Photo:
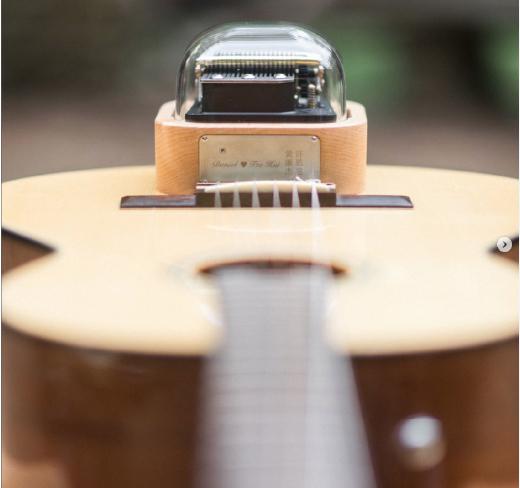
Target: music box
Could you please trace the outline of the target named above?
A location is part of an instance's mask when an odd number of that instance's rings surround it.
[[[336,206],[336,195],[360,193],[364,188],[366,167],[367,121],[364,106],[346,99],[345,76],[339,56],[333,47],[318,35],[304,28],[288,24],[275,23],[271,24],[227,24],[206,32],[195,40],[188,48],[178,75],[177,98],[161,106],[155,122],[156,190],[167,195],[198,195],[196,205],[214,206],[216,185],[229,183],[219,188],[219,203],[232,205],[232,197],[225,198],[231,191],[240,192],[242,206],[252,206],[251,182],[256,182],[260,206],[276,206],[278,197],[273,195],[273,186],[278,190],[280,206],[292,206],[293,200],[291,181],[297,185],[302,206],[306,206],[311,186],[301,182],[323,182],[317,188],[322,206]]]

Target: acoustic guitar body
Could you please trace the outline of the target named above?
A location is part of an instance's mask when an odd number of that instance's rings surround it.
[[[517,181],[503,177],[432,169],[368,166],[366,194],[409,194],[415,208],[245,209],[120,209],[121,196],[154,194],[153,167],[112,168],[35,177],[6,183],[3,192],[4,225],[3,356],[3,483],[6,488],[194,487],[197,433],[201,410],[201,380],[208,355],[218,348],[223,336],[218,294],[208,270],[227,263],[278,260],[327,264],[338,271],[332,287],[324,332],[332,348],[345,354],[345,369],[351,357],[377,483],[381,487],[445,486],[450,487],[513,487],[518,481],[517,267],[508,255],[492,251],[498,238],[517,234]],[[446,450],[442,463],[426,470],[411,469],[403,461],[396,436],[399,423],[413,415],[431,415],[441,422]]]

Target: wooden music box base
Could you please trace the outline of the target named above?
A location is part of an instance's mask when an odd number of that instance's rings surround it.
[[[193,194],[200,179],[199,160],[199,145],[201,137],[213,135],[294,135],[315,137],[319,139],[320,147],[320,181],[335,183],[338,194],[357,194],[363,192],[365,181],[367,141],[367,120],[364,106],[354,102],[347,102],[347,119],[338,122],[328,123],[204,123],[180,121],[174,117],[175,102],[171,101],[161,107],[155,121],[155,141],[156,187],[159,192],[171,195],[182,195]]]

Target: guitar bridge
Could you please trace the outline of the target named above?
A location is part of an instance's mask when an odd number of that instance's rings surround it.
[[[339,207],[368,208],[414,208],[410,197],[402,195],[337,195],[335,184],[316,181],[302,181],[265,181],[243,182],[212,184],[214,183],[199,183],[193,195],[135,195],[122,197],[120,205],[121,209],[136,208],[237,208],[335,208]]]

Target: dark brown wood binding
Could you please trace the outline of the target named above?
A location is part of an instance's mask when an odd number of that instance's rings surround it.
[[[120,208],[181,208],[204,207],[215,207],[215,193],[198,192],[194,195],[133,195],[121,197]],[[410,197],[398,195],[339,195],[331,193],[319,193],[320,207],[387,208],[414,208]],[[273,194],[259,192],[260,207],[273,207]],[[233,207],[233,193],[220,193],[221,207]],[[248,193],[240,193],[240,208],[248,208],[252,207],[252,195]],[[280,192],[280,203],[282,207],[292,207],[292,193]],[[298,198],[301,207],[311,207],[311,194],[301,193]]]
[[[338,195],[336,203],[337,207],[375,208],[413,208],[413,204],[411,199],[409,196],[397,195]]]
[[[132,195],[130,196],[122,196],[120,204],[120,208],[178,208],[195,207],[195,195]]]

